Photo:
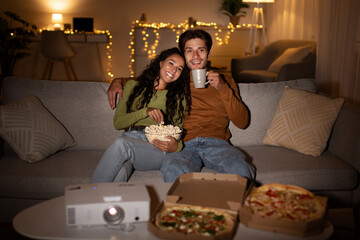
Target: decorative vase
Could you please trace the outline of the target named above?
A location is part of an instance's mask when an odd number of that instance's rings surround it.
[[[231,16],[230,19],[230,21],[235,28],[238,24],[240,19],[240,16]]]
[[[140,23],[146,23],[147,21],[145,13],[142,13],[140,19]]]
[[[192,17],[190,17],[189,16],[188,21],[189,26],[194,25],[192,26],[196,26],[197,22],[197,20]]]

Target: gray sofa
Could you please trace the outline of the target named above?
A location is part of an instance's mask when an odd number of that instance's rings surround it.
[[[65,186],[73,184],[88,183],[96,166],[105,150],[123,131],[117,131],[113,128],[112,121],[114,111],[109,108],[106,92],[109,84],[96,82],[74,82],[37,80],[12,77],[4,79],[2,94],[2,105],[14,102],[29,94],[36,95],[59,122],[61,122],[76,141],[76,146],[58,152],[39,162],[29,163],[19,158],[6,143],[0,162],[0,194],[1,222],[10,222],[16,213],[27,207],[48,199],[63,195]],[[359,206],[360,202],[359,174],[360,170],[360,107],[346,103],[342,107],[332,132],[326,151],[319,158],[305,155],[280,147],[266,146],[262,144],[262,140],[265,135],[282,94],[285,85],[310,91],[316,91],[315,81],[309,78],[282,82],[239,84],[240,92],[243,100],[249,108],[251,113],[251,123],[246,130],[237,129],[231,122],[230,127],[232,133],[231,142],[245,152],[257,170],[256,180],[258,184],[276,182],[299,185],[319,194],[328,196],[330,204],[335,207]],[[145,183],[153,195],[162,200],[170,184],[163,182],[160,171],[135,171],[128,182]]]

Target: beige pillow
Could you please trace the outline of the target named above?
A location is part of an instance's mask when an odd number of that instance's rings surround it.
[[[297,63],[304,59],[309,53],[312,47],[311,45],[307,45],[309,46],[304,46],[296,48],[289,48],[281,55],[269,66],[268,71],[274,72],[278,73],[285,64],[293,63]]]
[[[275,146],[280,146],[297,151],[301,153],[313,156],[319,156],[325,150],[330,133],[344,100],[340,98],[333,99],[325,96],[308,92],[303,90],[293,89],[286,87],[275,113],[271,124],[262,143]]]
[[[60,150],[76,145],[75,141],[61,123],[57,121],[54,117],[43,105],[39,99],[35,96],[30,95],[21,99],[17,102],[1,106],[0,107],[0,135],[11,147],[18,155],[22,159],[31,163],[39,161]]]

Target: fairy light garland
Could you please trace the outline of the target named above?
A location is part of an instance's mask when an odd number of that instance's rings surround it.
[[[107,51],[107,65],[106,69],[107,73],[111,81],[113,79],[114,75],[112,72],[112,35],[111,35],[109,30],[105,30],[105,32],[108,36],[108,42],[106,47]]]
[[[169,29],[176,33],[176,43],[178,43],[180,35],[187,30],[193,28],[202,28],[210,30],[217,30],[215,33],[215,39],[218,45],[228,44],[231,34],[237,29],[250,29],[252,26],[252,24],[245,24],[233,26],[231,22],[225,27],[219,27],[216,23],[212,22],[208,23],[197,21],[195,25],[189,24],[188,19],[184,22],[177,25],[169,23],[144,23],[138,20],[132,22],[131,30],[129,33],[130,38],[128,47],[130,51],[130,56],[129,54],[130,61],[129,68],[130,76],[134,78],[135,72],[135,29],[141,29],[141,33],[144,46],[142,48],[149,58],[154,58],[156,55],[156,49],[157,49],[160,37],[159,29]],[[154,41],[150,46],[149,39],[152,36],[156,37]],[[261,29],[264,26],[256,24],[256,27]]]
[[[94,30],[94,33],[85,33],[88,34],[106,34],[108,39],[106,47],[106,69],[107,75],[110,79],[110,81],[113,79],[114,75],[112,72],[112,44],[113,44],[112,40],[112,36],[109,30]]]

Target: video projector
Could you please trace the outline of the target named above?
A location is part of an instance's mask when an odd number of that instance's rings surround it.
[[[126,223],[143,222],[149,220],[150,210],[150,198],[145,185],[141,185],[124,183],[96,183],[94,184],[73,185],[65,187],[66,222],[68,226],[88,226],[97,225],[118,226],[122,223]]]

